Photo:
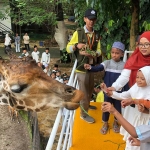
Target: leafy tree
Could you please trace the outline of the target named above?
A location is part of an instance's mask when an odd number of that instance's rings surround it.
[[[55,5],[54,1],[45,0],[44,2],[40,0],[13,0],[11,3],[11,11],[10,15],[14,24],[17,24],[21,26],[23,25],[27,25],[36,24],[40,26],[41,25],[45,25],[48,31],[50,32],[52,27],[55,25],[56,25],[56,16]],[[14,6],[16,7],[13,7]]]
[[[84,12],[87,7],[96,9],[98,12],[98,17],[97,22],[95,26],[95,29],[100,31],[101,36],[101,40],[102,50],[106,52],[109,56],[109,52],[111,48],[112,43],[116,40],[123,41],[121,42],[125,43],[127,49],[130,50],[134,50],[135,46],[136,37],[142,32],[145,30],[150,30],[150,23],[149,18],[150,15],[146,15],[150,13],[149,12],[148,9],[150,5],[149,0],[112,0],[85,0],[87,1],[81,0],[75,0],[75,7],[76,5],[75,11],[75,15],[77,19],[79,26],[83,26],[83,17]]]
[[[103,51],[109,54],[111,47],[112,43],[116,40],[121,41],[126,44],[126,48],[129,50],[134,50],[136,37],[140,34],[145,30],[150,30],[150,13],[149,9],[150,5],[149,0],[106,0],[71,0],[61,0],[64,10],[65,14],[69,15],[73,13],[73,9],[79,27],[84,25],[83,19],[85,10],[92,7],[98,11],[98,17],[97,22],[94,28],[99,31],[101,35],[101,42]],[[56,6],[59,1],[57,0],[47,0],[43,1],[39,0],[10,0],[11,8],[10,15],[12,18],[13,23],[21,25],[27,24],[28,25],[32,24],[45,25],[49,32],[52,28],[53,30],[52,36],[54,33],[54,27],[56,23],[57,18],[56,13],[59,9]],[[7,2],[4,0],[3,1]]]

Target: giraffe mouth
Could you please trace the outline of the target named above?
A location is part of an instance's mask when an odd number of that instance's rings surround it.
[[[78,103],[72,102],[66,102],[62,105],[67,109],[70,110],[74,110],[78,108],[80,105],[78,101]]]
[[[77,109],[80,105],[80,101],[84,98],[84,93],[82,91],[76,90],[74,92],[74,96],[71,100],[70,102],[64,102],[64,106],[66,109],[73,110]]]

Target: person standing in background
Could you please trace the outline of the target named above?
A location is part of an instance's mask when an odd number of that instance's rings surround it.
[[[20,52],[20,35],[19,37],[17,32],[16,34],[15,38],[15,42],[16,52]]]
[[[27,33],[25,33],[25,35],[23,37],[25,48],[28,50],[26,51],[30,51],[29,43],[29,39],[30,39]]]
[[[5,43],[4,44],[6,49],[7,45],[11,50],[11,40],[12,40],[9,36],[9,34],[6,34],[5,37]]]
[[[50,57],[49,48],[47,48],[46,47],[45,52],[42,53],[41,62],[43,70],[46,69],[48,72],[48,68],[50,63]]]
[[[41,61],[39,60],[40,58],[39,59],[40,51],[39,53],[37,45],[34,45],[34,49],[31,55],[32,57],[40,67],[39,62]]]
[[[6,34],[5,36],[5,40],[4,44],[5,48],[4,50],[7,55],[7,50],[10,50],[11,48],[11,40],[12,40],[9,36],[9,34]]]

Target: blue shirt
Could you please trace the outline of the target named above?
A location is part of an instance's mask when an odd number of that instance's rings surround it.
[[[103,71],[104,69],[105,73],[104,78],[104,82],[108,88],[109,87],[112,86],[112,85],[117,79],[120,75],[124,67],[125,62],[124,64],[124,62],[120,60],[119,62],[116,62],[112,59],[108,60],[106,60],[100,64],[96,66],[91,66],[91,70],[90,71],[94,72]],[[127,86],[127,88],[126,91],[128,88]]]
[[[149,150],[150,148],[150,125],[143,125],[136,127],[136,131],[140,141],[141,141],[140,148],[140,150]]]

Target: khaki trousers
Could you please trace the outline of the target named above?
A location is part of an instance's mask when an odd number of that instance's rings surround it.
[[[77,74],[77,78],[79,86],[79,90],[83,91],[84,92],[84,96],[83,100],[80,101],[80,105],[83,105],[81,106],[85,109],[83,110],[80,106],[81,111],[81,115],[87,115],[84,111],[84,110],[88,112],[90,102],[91,98],[94,88],[94,73],[90,72],[86,72],[88,73],[75,73]]]

